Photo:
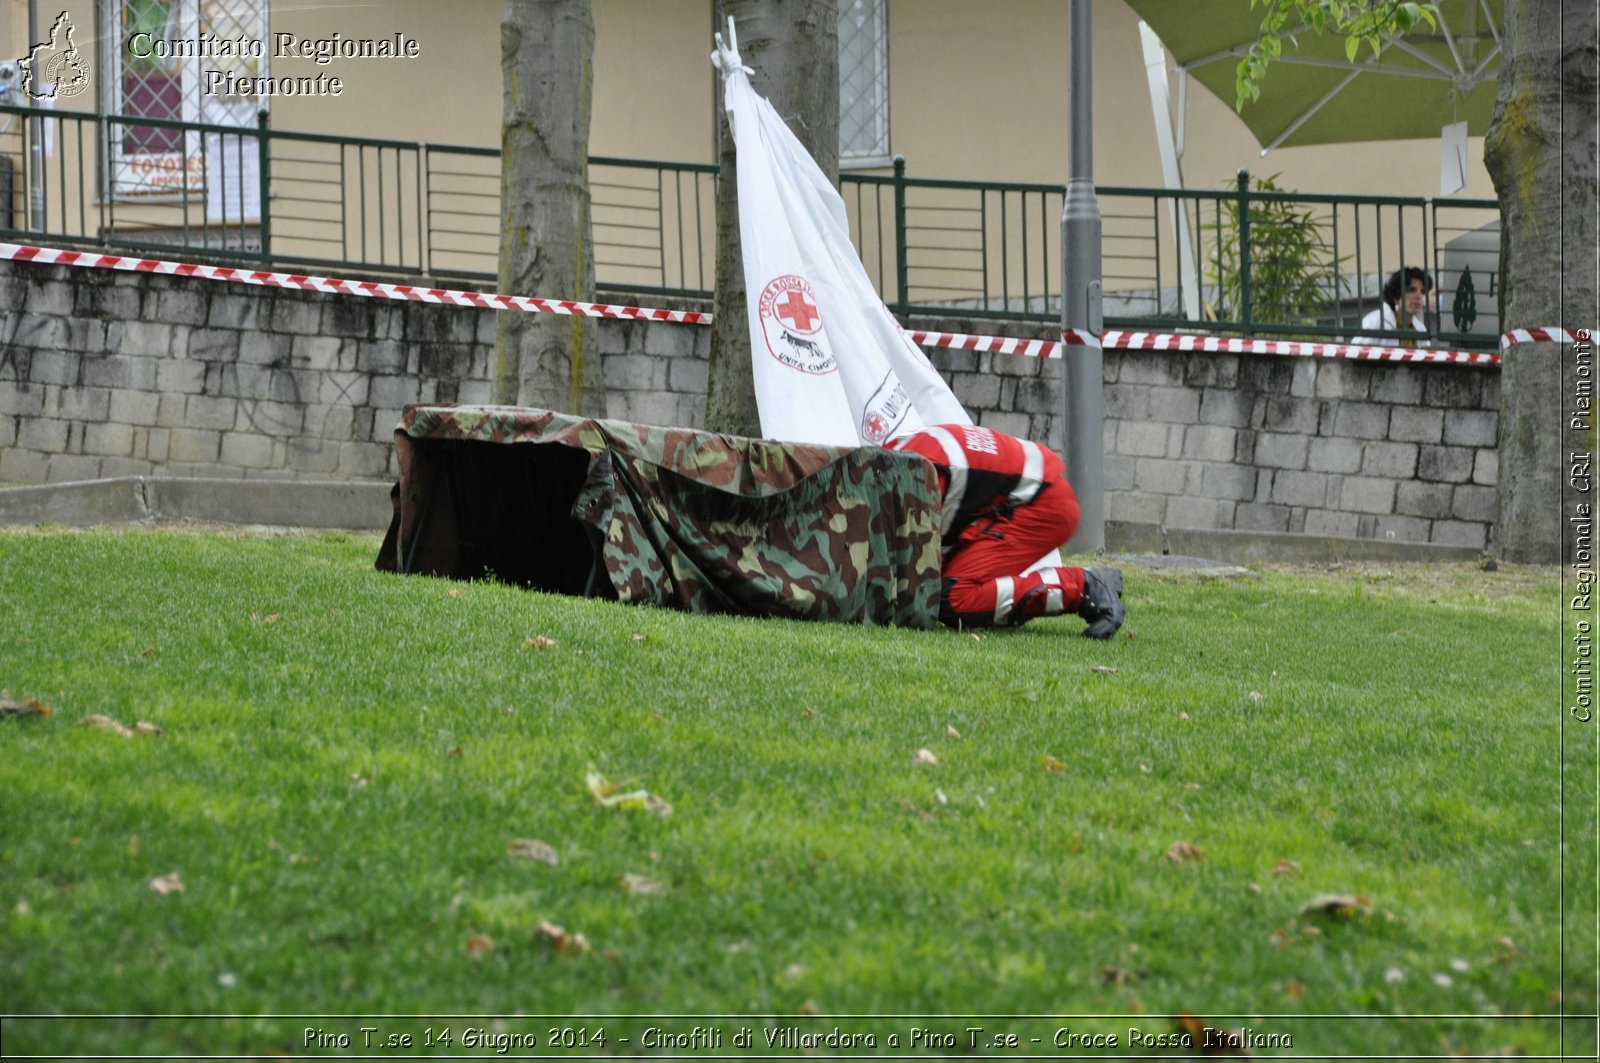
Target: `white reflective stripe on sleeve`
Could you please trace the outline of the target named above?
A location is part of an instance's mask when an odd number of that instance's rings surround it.
[[[1047,585],[1046,594],[1046,607],[1044,615],[1049,616],[1060,615],[1064,610],[1064,592],[1061,586],[1060,574],[1057,568],[1051,567],[1040,570],[1039,574],[1043,583]]]
[[[1000,577],[995,580],[996,590],[996,601],[993,615],[994,623],[998,625],[1008,623],[1014,602],[1014,581],[1012,577]]]
[[[925,434],[939,444],[945,455],[947,468],[947,485],[941,513],[941,534],[946,534],[950,531],[962,501],[967,484],[968,461],[964,449],[950,432],[940,427],[924,429]]]
[[[1032,501],[1041,490],[1044,464],[1043,452],[1037,444],[1023,439],[1021,443],[1024,454],[1024,462],[1019,481],[1010,493],[1009,497],[1014,503],[1025,504]]]

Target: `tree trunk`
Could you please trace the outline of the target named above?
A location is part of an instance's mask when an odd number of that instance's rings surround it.
[[[1592,327],[1596,320],[1596,8],[1593,0],[1506,0],[1501,64],[1495,110],[1485,143],[1485,161],[1497,191],[1502,219],[1501,264],[1502,327]],[[1557,344],[1520,344],[1508,350],[1501,372],[1502,390],[1499,436],[1499,509],[1495,537],[1500,554],[1512,561],[1559,563],[1572,489],[1566,459],[1572,450],[1593,452],[1593,432],[1574,433],[1565,414],[1574,390],[1562,383],[1573,378],[1569,349]]]
[[[838,8],[836,0],[721,0],[714,4],[717,29],[725,34],[727,17],[734,17],[742,59],[755,71],[750,81],[756,92],[767,98],[830,180],[837,180],[839,107],[838,60]],[[715,309],[711,341],[705,426],[711,431],[759,437],[760,423],[754,389],[747,304],[739,230],[735,145],[725,111],[718,105],[719,174],[717,179]]]
[[[594,299],[594,268],[587,162],[591,111],[594,26],[590,0],[507,0],[502,26],[503,119],[502,138],[502,226],[499,260],[499,290],[511,294],[589,301]],[[600,358],[585,353],[585,317],[504,311],[498,315],[497,359],[492,392],[495,401],[594,415],[605,414]]]

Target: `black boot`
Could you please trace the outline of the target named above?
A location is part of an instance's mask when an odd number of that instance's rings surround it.
[[[1106,567],[1084,569],[1084,586],[1077,614],[1089,624],[1082,633],[1086,638],[1109,639],[1122,625],[1125,613],[1121,598],[1123,587],[1122,575],[1118,569]]]

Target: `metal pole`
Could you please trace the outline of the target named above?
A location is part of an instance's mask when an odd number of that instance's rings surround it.
[[[1093,182],[1092,69],[1091,0],[1069,0],[1069,175],[1062,218],[1062,326],[1099,336],[1102,330],[1101,267],[1102,222]],[[1105,549],[1105,508],[1103,482],[1103,354],[1098,345],[1063,348],[1063,453],[1069,478],[1080,504],[1080,525],[1067,547],[1071,552],[1097,552]]]
[[[45,225],[44,166],[43,136],[45,132],[43,124],[45,120],[36,114],[30,123],[32,134],[29,181],[30,197],[30,215],[29,228],[36,232],[43,233]],[[28,38],[30,46],[39,42],[37,15],[37,0],[28,0]],[[30,83],[36,92],[43,87],[42,70],[30,69]],[[26,100],[27,106],[38,107],[38,101]]]

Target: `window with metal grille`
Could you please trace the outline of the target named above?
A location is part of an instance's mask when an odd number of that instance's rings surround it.
[[[843,167],[886,166],[890,160],[889,145],[887,0],[839,0],[840,162]]]
[[[268,0],[101,0],[101,24],[111,30],[103,35],[111,77],[102,81],[104,111],[114,115],[254,128],[258,97],[239,92],[238,80],[267,76]],[[108,181],[113,194],[130,195],[201,190],[206,187],[205,172],[213,154],[201,132],[168,127],[113,123],[109,136]],[[244,138],[211,134],[208,141],[220,152],[255,150]]]

